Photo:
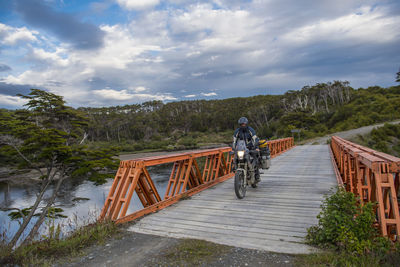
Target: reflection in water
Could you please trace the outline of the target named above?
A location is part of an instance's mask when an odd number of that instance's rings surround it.
[[[63,224],[63,232],[66,233],[77,226],[94,221],[100,213],[110,189],[112,185],[113,179],[109,179],[105,184],[97,186],[92,182],[85,180],[67,179],[60,190],[54,206],[62,208],[65,211],[61,213],[69,218],[56,219],[56,223]],[[16,186],[5,183],[0,183],[0,207],[7,207],[26,208],[33,204],[36,198],[36,194],[39,190],[39,185],[28,185]],[[163,199],[170,175],[172,164],[164,164],[159,166],[149,167],[148,170],[159,193]],[[19,225],[17,221],[11,221],[7,214],[10,212],[0,211],[0,233],[6,230],[9,239],[17,230]],[[128,214],[144,207],[135,193],[127,212]],[[45,198],[50,196],[53,190],[53,187],[46,192]],[[30,227],[25,231],[28,232],[34,223],[35,219],[32,220]],[[41,232],[43,233],[46,229],[42,225]]]

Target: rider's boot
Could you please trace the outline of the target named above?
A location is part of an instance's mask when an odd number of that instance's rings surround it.
[[[260,182],[261,181],[260,176],[260,172],[258,168],[257,169],[255,172],[255,179],[256,183]]]

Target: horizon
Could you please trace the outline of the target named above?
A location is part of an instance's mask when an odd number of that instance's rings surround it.
[[[226,100],[236,98],[245,98],[261,96],[282,96],[288,92],[291,91],[301,91],[304,87],[309,85],[304,85],[301,89],[292,90],[292,89],[287,90],[282,93],[276,94],[261,94],[242,96],[230,96],[223,98],[216,98],[208,99],[204,98],[194,99],[188,99],[166,100],[153,100],[151,99],[146,101],[135,103],[127,103],[120,105],[98,106],[81,106],[75,107],[71,105],[68,105],[68,101],[66,101],[63,96],[63,99],[67,106],[71,107],[75,109],[84,108],[90,108],[97,109],[106,108],[121,107],[133,105],[141,105],[148,102],[155,101],[160,101],[165,105],[169,103],[177,103],[185,101],[191,102],[194,101],[213,101]],[[363,87],[355,88],[350,85],[352,84],[348,85],[354,90],[367,89],[371,87],[380,87],[384,89],[390,88],[391,87],[400,86],[400,84],[386,87],[382,87],[378,85],[371,85],[367,87]],[[0,108],[1,109],[12,110],[23,109],[25,105],[21,105],[23,106],[13,108],[1,107]],[[34,89],[39,89],[37,88],[31,88]],[[27,103],[27,101],[24,102]]]
[[[390,87],[396,85],[395,77],[400,65],[400,34],[397,29],[400,24],[400,3],[394,0],[380,1],[315,1],[212,0],[202,1],[186,0],[151,0],[145,2],[138,0],[79,1],[47,0],[13,0],[0,3],[0,108],[19,109],[25,102],[15,94],[28,94],[31,88],[39,88],[62,96],[71,107],[106,107],[130,105],[155,100],[170,102],[193,100],[211,100],[262,95],[279,95],[291,90],[301,90],[304,86],[336,80],[349,81],[352,88],[366,88],[372,86]]]

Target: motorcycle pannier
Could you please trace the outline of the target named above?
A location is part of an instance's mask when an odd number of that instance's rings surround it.
[[[260,148],[264,148],[267,147],[268,142],[267,141],[266,139],[262,139],[260,140],[259,141],[259,146]]]
[[[269,156],[263,155],[261,157],[261,165],[262,169],[269,169],[271,164],[271,161]]]

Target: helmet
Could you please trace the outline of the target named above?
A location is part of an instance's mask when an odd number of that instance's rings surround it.
[[[245,117],[241,117],[238,121],[239,125],[246,124],[246,127],[248,123],[248,119]]]

